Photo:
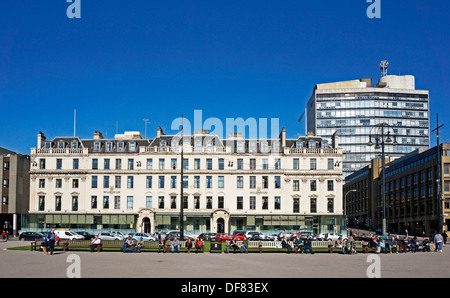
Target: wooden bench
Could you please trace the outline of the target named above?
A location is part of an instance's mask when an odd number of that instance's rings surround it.
[[[186,241],[179,241],[180,245],[180,252],[186,249]],[[166,252],[170,252],[171,250],[172,240],[169,245],[166,244],[165,248]],[[197,251],[197,250],[195,246],[195,242],[192,242],[192,246],[191,251]],[[203,253],[205,248],[204,243],[204,241],[202,241],[201,252]],[[158,252],[160,252],[159,245],[158,243]]]
[[[67,251],[71,249],[90,249],[92,244],[92,240],[62,240],[54,247],[61,247],[63,251]],[[119,240],[102,240],[101,245],[97,246],[97,251],[99,252],[105,249],[116,250],[121,250],[125,241]],[[159,242],[157,241],[144,241],[143,243],[144,245],[142,249],[147,250],[156,250],[160,253]],[[31,243],[31,250],[35,251],[39,249],[42,242],[42,240],[38,240]],[[185,241],[180,241],[180,250],[185,249]],[[164,249],[165,252],[170,252],[171,245],[166,245]],[[134,252],[137,251],[135,245],[130,249]],[[203,253],[205,248],[203,243],[201,250]],[[195,246],[190,250],[196,250]]]
[[[41,245],[44,240],[40,239],[41,240],[36,240],[32,242],[31,242],[30,246],[30,250],[33,251],[41,250],[40,249]],[[60,247],[64,248],[61,241],[54,245],[55,248]]]
[[[249,248],[257,248],[261,254],[264,251],[272,251],[287,250],[286,248],[282,248],[281,241],[249,241]],[[311,241],[311,247],[313,251],[316,249],[328,251],[329,253],[342,252],[340,248],[335,246],[335,241]],[[363,245],[361,241],[355,241],[355,249],[364,249]],[[293,241],[288,241],[288,244],[294,249],[291,251],[295,252],[295,246]],[[238,245],[242,245],[242,242],[238,241]]]

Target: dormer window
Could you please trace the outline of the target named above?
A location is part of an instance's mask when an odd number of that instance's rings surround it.
[[[206,139],[205,142],[206,147],[212,147],[214,144],[214,140],[212,139]]]
[[[106,145],[106,152],[112,152],[113,148],[113,143],[111,142],[107,142]]]
[[[277,141],[276,141],[272,143],[272,148],[274,152],[279,152],[280,148],[280,143]]]
[[[175,149],[177,149],[179,145],[179,143],[177,139],[172,139],[171,143],[171,147]]]
[[[260,143],[260,147],[262,148],[260,148],[261,152],[265,153],[268,152],[268,145],[267,141],[264,141]]]
[[[124,142],[118,142],[117,145],[117,149],[119,152],[123,152],[124,150]]]
[[[250,141],[249,144],[249,152],[252,153],[256,152],[256,142],[254,141]]]
[[[160,143],[160,147],[166,147],[167,145],[167,144],[166,140],[161,140]]]
[[[130,142],[129,145],[129,151],[131,152],[135,152],[136,150],[136,143],[134,142]]]
[[[308,141],[308,148],[316,148],[316,142],[314,141]]]
[[[237,144],[237,152],[241,153],[245,151],[244,144],[244,142],[242,141],[238,141]]]
[[[296,143],[296,148],[303,148],[303,142],[299,140],[297,140]]]
[[[94,145],[94,151],[100,151],[101,147],[101,143],[99,142],[95,142]]]
[[[72,141],[71,144],[71,148],[73,149],[77,149],[78,147],[78,142],[76,141]]]
[[[195,138],[194,142],[194,146],[197,147],[202,147],[202,142],[200,138]]]
[[[45,142],[45,147],[46,149],[50,149],[51,147],[51,142]]]
[[[59,142],[58,143],[58,147],[59,149],[63,149],[65,144],[63,144],[65,143],[61,141]]]

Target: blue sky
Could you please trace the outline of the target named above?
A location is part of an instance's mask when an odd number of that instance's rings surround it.
[[[73,135],[73,113],[77,109],[77,135],[82,138],[91,138],[95,129],[112,138],[118,122],[118,132],[139,130],[144,134],[144,118],[148,118],[147,137],[153,137],[159,124],[169,134],[172,120],[183,115],[193,123],[194,110],[202,110],[203,118],[216,117],[225,122],[225,118],[279,118],[280,126],[286,128],[288,138],[304,133],[304,123],[297,123],[315,84],[368,77],[376,82],[380,76],[379,61],[386,59],[391,63],[387,74],[416,75],[416,89],[430,90],[431,125],[435,125],[437,112],[445,125],[440,141],[450,141],[449,102],[449,35],[450,21],[448,17],[449,1],[419,1],[381,0],[381,19],[369,19],[365,11],[370,4],[363,0],[329,1],[275,0],[204,0],[163,1],[155,0],[81,0],[81,19],[69,19],[65,11],[70,4],[65,1],[26,0],[1,0],[0,5],[0,146],[26,154],[36,145],[36,135],[40,130],[49,138]]]

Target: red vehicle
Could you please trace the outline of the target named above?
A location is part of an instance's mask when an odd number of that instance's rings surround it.
[[[221,233],[220,233],[216,235],[216,241],[219,241],[224,242],[229,241],[233,238],[235,238],[236,241],[242,241],[245,235],[245,233],[238,233],[234,235],[225,234]]]
[[[244,233],[238,233],[232,236],[235,237],[236,241],[242,241],[244,237],[246,234]]]
[[[298,234],[302,240],[302,235],[306,235],[308,233],[301,232],[297,232],[299,233],[294,233],[290,236],[289,240],[292,241],[294,241],[296,238]]]
[[[228,235],[230,234],[218,233],[216,236],[216,241],[224,242],[229,241],[232,239],[232,236]]]

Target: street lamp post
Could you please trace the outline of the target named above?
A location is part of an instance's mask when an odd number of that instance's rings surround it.
[[[354,189],[351,189],[347,191],[344,196],[344,215],[347,221],[348,221],[348,218],[346,212],[347,196],[348,194],[352,192],[356,192],[358,190]]]
[[[180,188],[180,237],[182,242],[184,239],[184,212],[183,207],[184,209],[183,202],[184,184],[183,177],[184,173],[183,172],[183,164],[184,154],[183,146],[184,148],[183,135],[184,131],[183,120],[183,114],[182,117],[182,122],[181,139],[180,143],[181,149],[181,159],[180,163],[181,169],[181,174],[180,181],[181,179]]]
[[[358,190],[354,189],[350,189],[352,190],[348,190],[345,195],[344,198],[344,215],[346,215],[346,209],[347,199],[347,195],[351,192],[355,192]]]
[[[387,232],[386,221],[386,202],[385,179],[385,143],[390,143],[393,141],[390,137],[390,133],[389,129],[390,127],[394,133],[394,131],[390,125],[386,123],[381,123],[374,126],[378,131],[375,135],[376,144],[374,149],[380,149],[381,146],[382,154],[382,193],[383,209],[382,232],[385,237]],[[368,146],[373,146],[372,137],[372,133],[370,133],[369,138]],[[396,140],[396,136],[394,134],[394,140],[393,144],[394,146],[398,144]],[[387,128],[387,132],[385,132],[385,127]]]

